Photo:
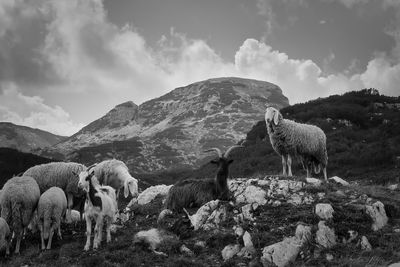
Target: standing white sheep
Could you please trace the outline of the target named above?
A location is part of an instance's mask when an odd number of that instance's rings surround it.
[[[74,173],[79,173],[87,168],[83,165],[78,163],[70,162],[50,162],[52,163],[43,164],[32,167],[25,171],[24,175],[30,176],[34,178],[37,182],[42,193],[54,186],[56,186],[60,188],[64,191],[67,198],[67,221],[71,221],[71,210],[74,204],[73,198],[84,198],[85,194],[82,190],[78,188],[78,183],[79,179]]]
[[[100,184],[110,186],[116,190],[117,199],[118,199],[120,190],[123,186],[124,190],[124,198],[128,197],[130,191],[132,196],[136,196],[138,193],[138,180],[131,176],[127,167],[124,162],[114,159],[103,161],[97,164],[93,167],[94,173],[98,180]]]
[[[17,255],[19,252],[21,239],[24,231],[30,222],[39,200],[40,196],[40,192],[38,184],[32,177],[26,176],[21,176],[19,177],[14,177],[8,180],[4,186],[1,201],[1,217],[5,219],[10,228],[11,232],[15,233],[17,240],[15,252]]]
[[[44,240],[48,239],[47,249],[51,249],[51,245],[54,232],[56,229],[58,232],[58,236],[60,240],[62,239],[60,225],[61,227],[61,218],[65,215],[67,207],[67,200],[64,191],[60,188],[56,187],[52,187],[45,191],[40,197],[37,210],[38,221],[38,225],[41,235],[41,248],[42,250],[46,249]]]
[[[291,163],[292,165],[292,157],[298,158],[302,163],[307,172],[307,177],[310,177],[310,170],[313,166],[315,172],[318,173],[322,167],[325,179],[327,182],[327,174],[326,169],[328,162],[328,158],[326,144],[326,134],[318,127],[313,125],[298,123],[288,119],[284,119],[279,111],[272,107],[268,107],[265,114],[265,118],[267,129],[273,149],[282,157],[283,175],[287,175],[292,176]]]

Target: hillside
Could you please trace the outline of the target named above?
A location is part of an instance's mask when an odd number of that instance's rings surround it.
[[[29,168],[33,166],[54,161],[51,159],[47,158],[36,155],[30,153],[26,153],[10,148],[0,148],[0,188],[2,188],[5,182],[10,178],[23,172]]]
[[[329,160],[328,167],[328,176],[339,175],[351,180],[362,180],[367,183],[374,182],[383,184],[389,182],[396,182],[400,177],[400,98],[386,96],[377,94],[374,90],[366,89],[361,91],[350,92],[343,95],[336,95],[286,107],[281,110],[284,118],[292,119],[299,122],[313,124],[322,128],[327,136],[327,144]],[[234,151],[232,156],[235,161],[231,168],[231,177],[241,177],[258,176],[281,173],[281,160],[271,147],[264,120],[257,122],[249,131],[242,143],[245,148]],[[183,169],[167,172],[141,175],[152,184],[162,182],[170,183],[185,177],[198,177],[213,176],[214,167],[210,164],[206,164],[197,170]],[[294,175],[305,176],[305,171],[301,170],[301,166],[296,160],[292,166]]]
[[[266,103],[281,108],[288,105],[288,100],[282,93],[281,89],[277,86],[268,82],[237,78],[217,78],[199,82],[175,89],[160,97],[146,102],[138,106],[130,101],[117,106],[101,118],[91,123],[63,142],[46,151],[47,155],[57,152],[64,154],[66,159],[89,164],[113,157],[124,160],[134,172],[149,172],[180,167],[196,167],[200,166],[205,155],[201,152],[206,148],[216,146],[222,148],[236,143],[245,137],[247,132],[257,121],[262,119]]]
[[[52,146],[66,139],[66,137],[57,135],[38,129],[17,125],[7,122],[0,122],[0,147],[7,147],[19,150],[19,151],[28,152],[37,151],[37,150]]]

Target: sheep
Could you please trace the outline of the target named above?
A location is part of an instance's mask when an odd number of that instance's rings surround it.
[[[5,220],[1,217],[0,218],[0,249],[4,249],[2,248],[6,247],[6,255],[9,255],[10,253],[9,249],[11,238],[11,234],[9,226]]]
[[[131,176],[127,167],[124,162],[114,159],[106,160],[99,163],[95,165],[94,169],[94,173],[98,180],[100,184],[105,185],[113,187],[116,191],[117,198],[118,200],[120,189],[124,186],[124,198],[128,197],[129,191],[135,197],[138,193],[138,180]]]
[[[46,249],[44,240],[48,238],[47,248],[48,250],[51,249],[52,238],[55,230],[58,230],[58,236],[60,240],[62,239],[60,225],[61,227],[61,218],[65,215],[67,207],[67,200],[64,192],[61,188],[57,187],[52,187],[47,190],[41,195],[38,203],[37,214],[38,226],[40,231],[41,241],[41,248],[42,250]]]
[[[300,160],[307,172],[307,177],[310,177],[310,169],[311,171],[313,166],[315,173],[319,173],[321,168],[322,168],[325,180],[327,182],[327,171],[326,171],[328,159],[326,144],[326,136],[322,129],[313,125],[298,123],[284,118],[278,110],[272,107],[267,107],[265,117],[266,125],[271,144],[276,153],[282,156],[283,175],[292,176],[291,163],[292,165],[292,157],[296,157]]]
[[[182,211],[182,209],[192,206],[198,207],[212,200],[218,199],[227,200],[229,197],[229,191],[227,183],[227,180],[229,172],[229,167],[233,160],[228,158],[231,151],[235,148],[243,146],[233,145],[223,155],[220,149],[216,148],[212,148],[205,152],[215,151],[218,155],[218,160],[212,160],[211,163],[219,165],[215,178],[201,179],[189,179],[177,182],[169,191],[166,199],[165,206],[167,209],[175,211]]]
[[[19,254],[21,240],[23,233],[28,225],[37,206],[40,196],[40,190],[37,182],[32,177],[26,176],[19,177],[14,177],[8,180],[4,186],[1,201],[1,216],[6,221],[10,228],[11,232],[14,232],[17,239],[15,253]]]
[[[96,222],[94,230],[95,232],[93,244],[93,248],[96,250],[101,242],[102,236],[103,222],[105,219],[107,237],[106,238],[107,243],[111,242],[111,233],[110,231],[111,223],[114,222],[117,211],[116,191],[110,186],[100,186],[99,182],[94,173],[93,167],[89,167],[87,171],[82,171],[79,175],[79,181],[78,186],[86,192],[86,199],[84,211],[85,213],[86,226],[87,232],[86,230],[87,240],[84,249],[86,252],[90,247],[90,243],[92,220],[94,219]]]
[[[67,213],[66,217],[68,222],[72,221],[71,220],[71,210],[74,203],[74,199],[80,198],[84,198],[85,194],[77,185],[79,180],[77,176],[73,173],[79,173],[87,168],[83,165],[78,163],[70,162],[53,162],[34,166],[25,171],[24,175],[30,176],[34,178],[37,182],[42,193],[54,186],[56,186],[60,188],[64,191],[67,198]],[[82,209],[81,212],[82,215]]]

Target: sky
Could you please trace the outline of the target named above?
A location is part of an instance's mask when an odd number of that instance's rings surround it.
[[[126,101],[132,101],[138,105],[153,98],[158,97],[176,88],[209,78],[233,76],[269,81],[279,86],[292,104],[364,88],[377,88],[383,95],[400,96],[400,0],[155,0],[0,0],[0,120],[45,130],[56,134],[68,136],[75,133],[84,126],[104,115],[115,106]]]

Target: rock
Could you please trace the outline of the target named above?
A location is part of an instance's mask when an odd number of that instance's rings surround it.
[[[328,253],[326,255],[326,260],[328,261],[332,261],[334,258],[332,254]]]
[[[194,255],[193,251],[190,250],[187,246],[183,244],[180,248],[180,250],[179,248],[180,252],[189,256],[193,257]]]
[[[195,231],[200,229],[209,230],[213,229],[218,228],[221,222],[226,220],[226,213],[227,215],[226,207],[222,205],[219,200],[212,200],[199,208],[195,214],[191,215],[184,209],[187,214],[190,221]]]
[[[149,187],[139,194],[137,198],[137,203],[140,205],[144,205],[151,202],[153,200],[158,196],[160,195],[164,197],[167,195],[172,185],[166,186],[168,185],[161,184],[163,185],[158,185]]]
[[[167,209],[163,209],[160,213],[157,220],[157,223],[160,224],[166,216],[171,215],[174,213],[171,210]]]
[[[318,244],[325,248],[330,248],[336,245],[336,236],[334,230],[325,225],[325,221],[320,221],[318,224],[318,230],[316,233],[316,237],[315,239],[317,244]]]
[[[303,245],[307,243],[311,238],[311,227],[299,224],[296,229],[295,237],[286,238],[282,241],[266,247],[263,250],[261,260],[264,266],[268,266],[272,263],[278,266],[287,266],[288,264],[296,259]]]
[[[253,205],[251,204],[247,204],[243,206],[242,209],[243,218],[246,220],[250,221],[254,221],[255,220],[252,213],[253,213]]]
[[[246,247],[254,247],[252,242],[251,235],[246,231],[243,236],[243,240],[245,248]]]
[[[397,189],[399,189],[399,184],[391,184],[393,185],[389,185],[388,188],[388,189],[393,191]]]
[[[349,234],[349,238],[348,240],[344,240],[343,244],[344,243],[350,243],[355,240],[358,236],[358,232],[353,230],[349,230],[348,232]]]
[[[286,266],[295,260],[300,251],[302,243],[297,237],[289,237],[291,238],[286,238],[282,241],[266,247],[263,249],[262,254],[261,260],[264,266],[271,266],[271,262],[272,263],[278,266]]]
[[[170,241],[177,241],[179,240],[177,236],[173,234],[169,233],[164,230],[159,229],[155,228],[153,228],[146,231],[141,231],[135,234],[133,241],[134,244],[143,243],[147,245],[153,251],[155,251],[162,243]]]
[[[334,211],[331,205],[326,203],[318,203],[315,208],[315,212],[317,216],[324,220],[328,220],[333,218],[333,215]]]
[[[388,218],[385,211],[384,205],[382,202],[378,201],[374,203],[374,204],[366,206],[366,213],[371,217],[373,221],[372,228],[373,231],[377,231],[384,227],[387,223],[388,222]]]
[[[256,252],[255,248],[252,246],[245,247],[247,246],[243,247],[237,255],[239,257],[241,257],[249,259],[253,258],[253,256]]]
[[[310,184],[312,184],[312,185],[317,187],[322,185],[322,181],[320,179],[312,178],[306,178],[306,182]]]
[[[295,193],[291,195],[290,195],[287,201],[287,203],[289,203],[295,205],[312,204],[314,201],[313,197],[310,195],[308,195],[303,192],[297,192],[299,193]]]
[[[201,240],[197,241],[196,241],[194,245],[194,246],[202,248],[205,248],[206,246],[206,242]]]
[[[400,262],[396,263],[394,263],[389,265],[388,267],[400,267]]]
[[[244,229],[240,226],[234,226],[233,228],[234,232],[238,237],[242,237],[244,234]]]
[[[299,181],[289,180],[285,180],[273,179],[270,184],[269,189],[267,193],[268,197],[273,197],[282,196],[287,197],[291,194],[297,192],[301,190],[305,184],[305,183]]]
[[[240,246],[237,244],[229,244],[231,245],[227,245],[222,251],[221,254],[224,261],[228,260],[232,258],[237,254],[240,252]]]
[[[122,228],[122,226],[121,225],[111,224],[110,229],[111,233],[115,234],[116,233],[118,229]]]
[[[267,202],[266,198],[267,194],[266,191],[258,187],[253,185],[248,185],[245,189],[243,193],[236,196],[236,202],[239,203],[250,203],[250,204],[254,203],[258,203],[259,205],[263,205]]]
[[[348,186],[349,184],[348,182],[337,176],[332,176],[334,177],[329,178],[329,180],[333,180],[335,182],[340,184],[344,186]]]
[[[337,197],[342,198],[346,197],[346,194],[342,191],[344,190],[338,190],[335,192],[334,193]]]
[[[116,214],[115,219],[116,222],[120,224],[122,224],[126,223],[129,219],[129,214],[127,213],[121,213],[123,212]]]
[[[365,236],[362,236],[360,246],[361,244],[361,249],[367,251],[371,251],[372,249],[372,247],[368,240]]]

